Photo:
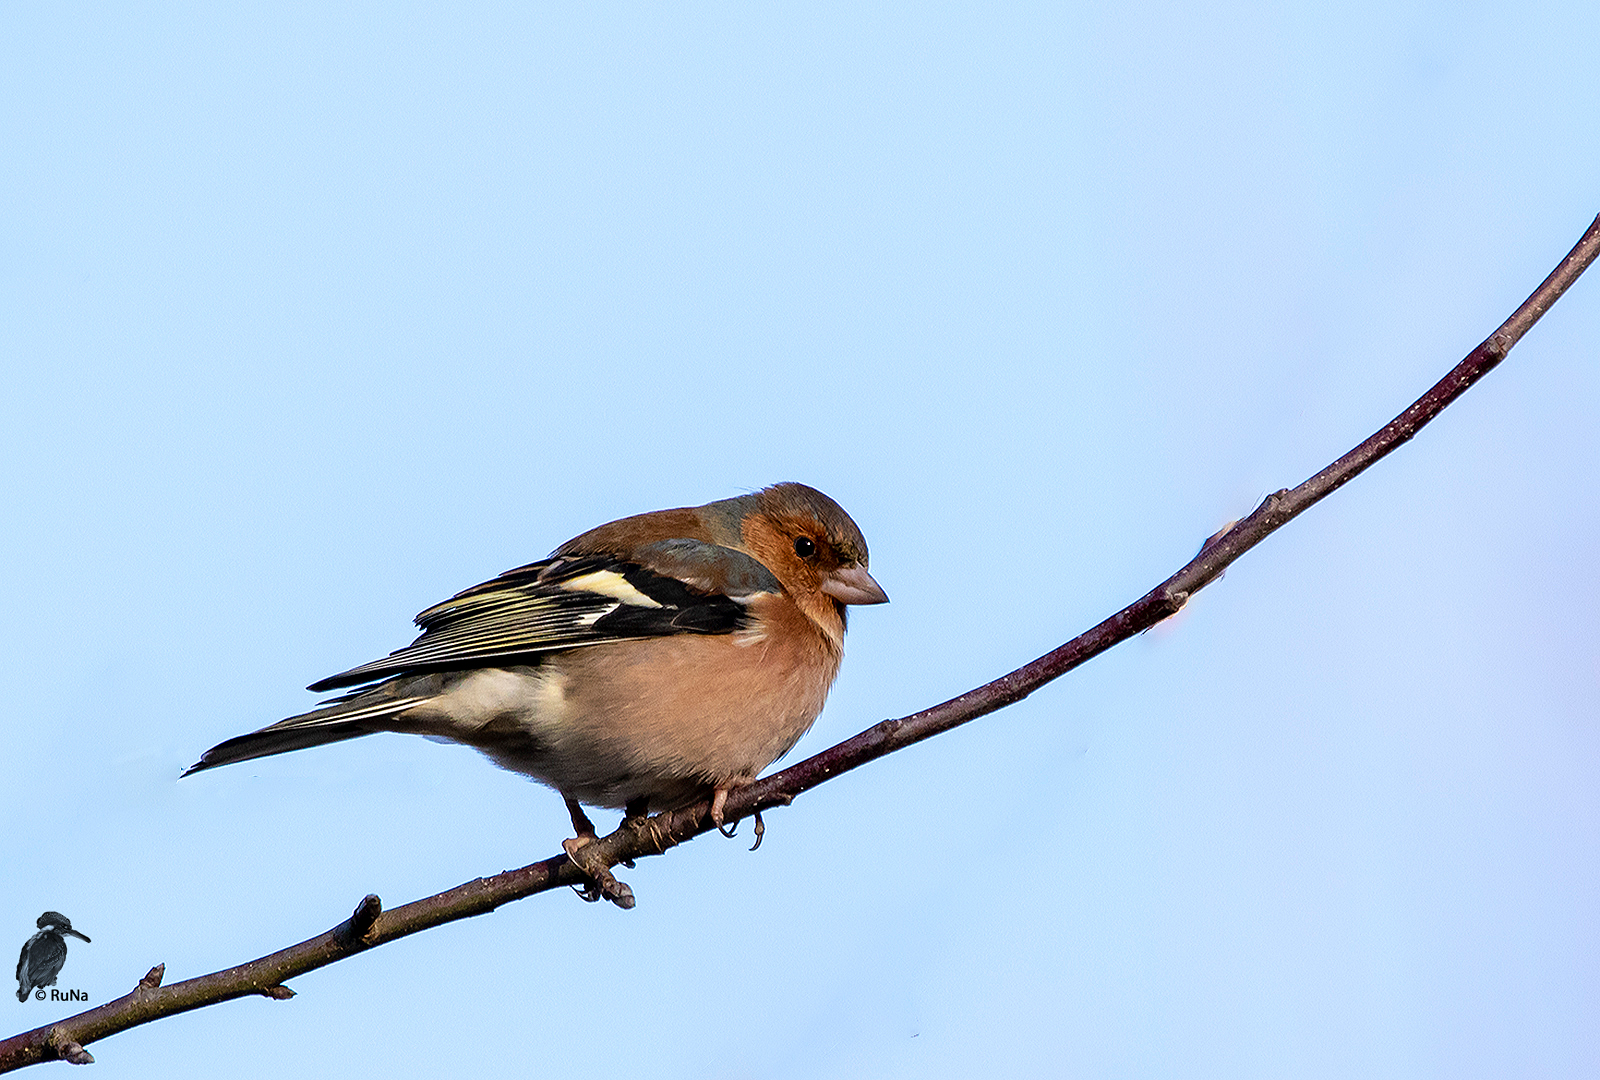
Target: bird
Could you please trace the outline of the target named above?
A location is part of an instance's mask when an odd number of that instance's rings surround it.
[[[818,716],[841,664],[848,606],[886,603],[889,597],[868,572],[868,546],[857,524],[832,498],[802,483],[786,482],[720,501],[626,517],[581,533],[540,561],[517,567],[424,610],[414,620],[422,633],[404,649],[310,684],[312,692],[346,691],[312,710],[216,745],[182,774],[380,732],[412,733],[466,744],[502,767],[542,782],[564,798],[579,846],[597,835],[582,805],[624,810],[625,819],[686,807],[710,795],[710,821],[723,832],[727,796],[791,749]]]
[[[32,990],[54,985],[67,957],[67,949],[63,934],[70,934],[90,943],[90,938],[73,929],[69,919],[58,912],[46,911],[36,921],[38,931],[22,947],[16,972],[18,983],[17,997],[19,1001],[26,1001]]]

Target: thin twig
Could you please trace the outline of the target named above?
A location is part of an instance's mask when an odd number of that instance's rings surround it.
[[[1191,596],[1266,537],[1400,446],[1497,364],[1600,253],[1599,216],[1571,252],[1517,311],[1420,399],[1367,440],[1299,486],[1270,495],[1255,511],[1206,543],[1196,558],[1139,600],[1043,657],[968,693],[912,715],[883,722],[792,767],[731,794],[724,810],[728,821],[787,804],[804,791],[870,761],[1012,704],[1100,653],[1178,612]],[[609,875],[609,868],[629,860],[660,853],[710,829],[709,803],[625,823],[617,831],[578,850],[587,875],[566,854],[464,885],[386,912],[376,896],[364,897],[349,920],[317,937],[237,967],[162,987],[163,967],[153,968],[126,997],[0,1042],[0,1073],[45,1060],[94,1061],[82,1045],[149,1021],[243,996],[292,997],[284,981],[386,942],[465,917],[484,914],[505,903],[561,886],[575,886],[624,906],[632,906],[632,891]]]

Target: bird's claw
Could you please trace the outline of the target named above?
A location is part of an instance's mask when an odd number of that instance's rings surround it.
[[[737,828],[737,821],[731,826],[724,827],[724,811],[729,789],[719,788],[714,791],[711,802],[709,816],[712,823],[724,837],[734,838]],[[753,812],[755,841],[750,850],[754,851],[760,847],[765,833],[765,826],[759,810]]]
[[[731,838],[736,834],[737,822],[730,828],[724,826],[724,810],[730,789],[725,787],[719,787],[714,790],[710,806],[709,815],[711,822],[724,837]]]

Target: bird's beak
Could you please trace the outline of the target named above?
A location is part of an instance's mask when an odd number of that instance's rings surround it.
[[[59,932],[66,934],[70,934],[81,939],[86,942],[90,942],[91,940],[88,936],[70,928],[64,928]]]
[[[861,564],[853,564],[833,570],[823,579],[820,586],[823,592],[842,603],[852,605],[878,604],[888,602],[887,595]]]

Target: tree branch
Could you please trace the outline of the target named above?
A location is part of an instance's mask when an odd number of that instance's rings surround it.
[[[1178,612],[1192,595],[1273,532],[1398,448],[1495,366],[1600,253],[1599,216],[1571,252],[1516,312],[1421,398],[1368,439],[1300,485],[1268,496],[1252,513],[1209,540],[1191,562],[1134,603],[1046,655],[990,683],[913,715],[883,722],[792,767],[731,793],[724,812],[729,822],[787,804],[803,792],[849,770],[1014,703],[1086,661]],[[565,855],[471,882],[384,913],[377,896],[365,896],[349,920],[315,938],[239,966],[163,987],[164,966],[154,967],[128,995],[91,1010],[0,1041],[0,1073],[55,1058],[85,1065],[93,1061],[83,1045],[158,1018],[249,995],[286,999],[294,993],[282,984],[291,978],[393,940],[458,919],[488,913],[500,905],[564,885],[581,888],[586,899],[605,898],[623,907],[633,907],[633,892],[610,873],[611,867],[667,850],[710,829],[708,802],[689,808],[625,822],[616,832]]]

